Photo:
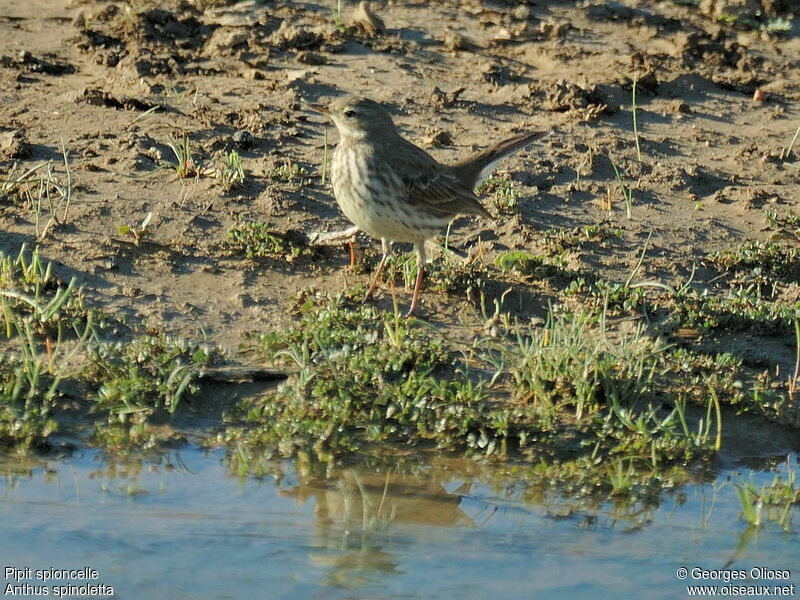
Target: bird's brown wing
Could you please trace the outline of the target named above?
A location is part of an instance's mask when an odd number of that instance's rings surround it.
[[[460,214],[474,214],[489,217],[490,215],[479,202],[474,192],[457,177],[450,168],[437,162],[421,149],[409,143],[410,148],[404,148],[405,152],[393,154],[396,162],[398,156],[402,156],[402,164],[397,164],[396,172],[406,189],[408,202],[444,217],[454,217]]]

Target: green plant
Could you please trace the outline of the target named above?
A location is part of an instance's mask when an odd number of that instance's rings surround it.
[[[741,481],[736,482],[737,491],[742,505],[742,512],[746,521],[753,526],[761,526],[765,520],[776,522],[788,533],[792,528],[792,514],[800,504],[800,488],[796,484],[797,479],[795,469],[787,458],[785,473],[777,473],[771,483],[765,484],[758,488],[750,481],[746,483]]]
[[[344,33],[346,30],[346,28],[343,17],[343,0],[335,0],[335,2],[332,6],[331,10],[334,18],[334,23],[336,27],[340,32]]]
[[[17,314],[10,319],[15,334],[10,349],[0,353],[0,446],[30,447],[44,444],[51,433],[57,429],[57,424],[52,415],[55,401],[59,396],[59,385],[70,373],[70,361],[84,345],[92,329],[91,320],[85,324],[83,332],[75,330],[79,340],[69,347],[60,334],[54,344],[48,344],[42,336],[35,331],[30,321]],[[4,298],[0,302],[6,315],[10,310]]]
[[[495,320],[496,335],[476,338],[471,347],[463,348],[425,324],[367,308],[350,309],[350,300],[340,297],[315,310],[307,309],[294,329],[268,333],[256,338],[251,350],[263,358],[293,367],[297,373],[268,397],[241,402],[229,416],[223,438],[236,458],[237,472],[251,469],[263,473],[264,465],[250,456],[294,456],[305,472],[312,464],[336,462],[357,452],[372,457],[389,443],[428,446],[502,458],[524,457],[531,468],[531,478],[564,483],[572,490],[587,489],[638,496],[647,495],[687,475],[679,465],[708,455],[714,448],[713,432],[703,423],[696,433],[681,427],[677,407],[666,411],[655,398],[665,383],[666,357],[662,344],[645,335],[643,329],[624,335],[610,332],[603,314],[551,315],[544,329]],[[605,464],[616,464],[621,468],[609,471]]]
[[[524,195],[517,185],[508,178],[495,175],[491,175],[477,189],[478,194],[486,193],[491,194],[491,203],[502,213],[512,213],[517,209],[520,199]]]
[[[190,145],[190,141],[188,135],[184,135],[180,141],[176,141],[171,136],[168,141],[168,145],[174,154],[176,161],[175,163],[169,163],[175,171],[179,178],[186,178],[200,174],[200,170],[192,156]]]
[[[626,215],[629,220],[632,216],[633,194],[633,189],[630,187],[625,185],[620,172],[616,164],[612,160],[611,163],[626,207]]]
[[[52,413],[55,401],[59,395],[59,384],[72,373],[72,360],[85,346],[87,339],[93,333],[92,313],[84,309],[82,296],[73,279],[67,286],[59,285],[52,273],[52,264],[45,265],[35,250],[29,257],[24,245],[16,260],[0,255],[0,306],[4,320],[7,342],[0,353],[0,445],[24,447],[44,444],[57,425]]]
[[[61,151],[64,173],[63,178],[56,172],[53,160],[33,166],[15,177],[17,162],[13,165],[8,175],[0,185],[0,199],[14,195],[25,199],[35,214],[35,228],[37,237],[44,238],[53,226],[67,223],[69,219],[69,211],[73,195],[73,185],[67,150],[62,139]],[[48,215],[46,222],[42,225],[42,215],[46,209]]]
[[[642,160],[639,137],[637,119],[637,111],[636,96],[638,79],[638,75],[634,75],[632,86],[632,114],[633,126],[637,155],[637,159],[640,163]],[[618,181],[619,179],[619,174],[617,173]],[[629,214],[627,218],[631,218]]]
[[[119,234],[125,236],[131,236],[133,239],[135,244],[138,246],[142,240],[151,234],[150,225],[154,216],[151,210],[144,218],[141,223],[137,226],[122,225],[118,227]]]
[[[161,335],[147,335],[128,342],[105,342],[97,340],[90,348],[89,357],[90,362],[83,376],[97,388],[95,403],[98,407],[108,411],[110,421],[126,422],[131,416],[148,416],[158,409],[174,412],[182,398],[197,391],[196,381],[202,368],[209,364],[212,354],[208,349],[185,341]]]
[[[519,361],[510,369],[516,385],[515,393],[523,404],[530,404],[548,424],[554,424],[564,406],[570,406],[577,419],[598,411],[601,402],[624,402],[634,404],[645,399],[652,387],[660,349],[639,330],[632,337],[624,337],[612,344],[607,337],[594,331],[593,325],[597,317],[589,312],[568,316],[552,317],[543,329],[526,336],[518,335]]]
[[[245,174],[240,155],[234,150],[232,150],[225,155],[222,166],[217,169],[216,176],[219,181],[221,186],[225,192],[227,192],[244,182],[245,178]]]
[[[36,247],[30,254],[24,243],[15,259],[0,252],[0,295],[5,301],[3,314],[5,321],[7,337],[11,337],[12,321],[15,315],[21,315],[28,319],[36,332],[45,335],[51,334],[59,328],[69,329],[86,322],[92,312],[85,305],[82,290],[78,289],[77,281],[74,277],[66,284],[58,279],[53,272],[52,263],[45,263]]]
[[[794,247],[782,245],[774,242],[763,242],[755,240],[748,240],[735,248],[712,253],[708,257],[709,261],[719,268],[731,272],[759,269],[761,273],[772,277],[789,281],[800,282],[800,250]]]
[[[309,256],[313,254],[313,249],[306,244],[304,240],[272,229],[265,222],[243,221],[233,226],[229,231],[225,240],[221,242],[221,247],[236,254],[245,256],[249,259],[258,258],[284,258],[290,260],[303,256]]]
[[[291,182],[304,177],[307,173],[303,167],[295,163],[290,158],[284,163],[273,168],[266,174],[270,179],[285,182]]]
[[[304,315],[298,327],[288,332],[263,335],[256,346],[266,358],[290,362],[298,371],[297,375],[271,395],[259,401],[242,406],[239,414],[244,428],[232,430],[233,440],[245,439],[269,451],[292,455],[304,452],[326,462],[377,442],[400,441],[409,444],[433,444],[439,448],[468,447],[488,453],[499,449],[498,442],[505,436],[504,419],[494,413],[487,401],[483,384],[474,382],[461,371],[464,367],[438,340],[427,335],[422,326],[398,316],[381,314],[371,307],[350,311],[339,299],[317,312]],[[456,377],[441,377],[434,373],[457,373]]]

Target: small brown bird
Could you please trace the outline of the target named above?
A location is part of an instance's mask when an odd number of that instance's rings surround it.
[[[415,245],[418,262],[418,271],[409,316],[417,307],[426,259],[424,242],[443,230],[458,215],[469,214],[491,217],[475,196],[474,189],[489,176],[499,161],[544,135],[540,132],[520,134],[492,146],[483,151],[452,166],[440,164],[426,152],[401,136],[388,113],[380,104],[364,97],[345,97],[332,102],[329,106],[311,105],[312,109],[330,117],[337,128],[340,138],[331,163],[331,176],[335,197],[344,214],[361,230],[382,241],[383,255],[365,299],[369,299],[373,293],[390,252],[392,242],[409,242]]]

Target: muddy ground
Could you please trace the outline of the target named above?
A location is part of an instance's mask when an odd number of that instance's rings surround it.
[[[0,179],[52,159],[54,181],[67,182],[61,147],[67,153],[72,187],[71,202],[57,211],[55,224],[46,202],[37,209],[38,186],[18,186],[0,205],[0,250],[16,256],[22,244],[38,244],[64,280],[76,275],[92,301],[149,328],[218,343],[235,351],[245,334],[287,325],[304,293],[337,291],[367,281],[380,244],[360,237],[362,268],[352,270],[343,246],[317,249],[310,255],[249,259],[224,246],[230,229],[245,220],[260,221],[298,243],[313,232],[342,230],[349,226],[322,177],[326,131],[332,150],[336,130],[303,102],[323,102],[345,93],[366,95],[387,105],[406,136],[442,161],[455,161],[494,141],[528,129],[553,133],[505,162],[500,169],[523,193],[516,208],[502,212],[485,199],[496,220],[458,219],[450,246],[491,266],[496,255],[516,249],[536,250],[546,230],[601,224],[615,234],[565,253],[568,266],[626,282],[647,243],[647,252],[636,278],[680,285],[696,265],[695,284],[726,284],[705,262],[709,253],[776,236],[763,211],[787,212],[797,204],[800,160],[784,153],[800,121],[800,39],[790,3],[704,2],[699,6],[668,2],[374,2],[372,8],[385,25],[353,13],[355,6],[347,1],[339,21],[335,2],[197,2],[1,0],[0,5]],[[483,291],[489,300],[504,295],[503,310],[525,317],[542,315],[557,296],[549,282],[493,268]],[[461,327],[463,315],[475,314],[473,299],[426,291],[420,316],[444,327]],[[246,180],[229,188],[218,175],[225,155],[234,149],[242,158]],[[179,178],[169,140],[189,139],[194,166]],[[770,342],[777,359],[793,364],[793,337]],[[629,219],[612,162],[634,194]],[[637,94],[638,157],[631,109],[634,78]],[[789,29],[780,35],[758,30],[783,18]],[[150,212],[152,219],[139,239],[124,228],[137,229]],[[391,294],[383,292],[378,303],[390,310]],[[407,307],[411,292],[403,290],[398,299]]]

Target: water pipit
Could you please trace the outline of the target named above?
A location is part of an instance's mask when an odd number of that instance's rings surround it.
[[[345,97],[332,102],[329,106],[311,105],[312,109],[330,117],[338,130],[339,141],[331,162],[331,178],[335,197],[343,213],[361,230],[374,237],[381,239],[383,256],[364,300],[372,296],[391,249],[391,242],[408,242],[414,244],[419,264],[409,315],[417,308],[426,259],[425,241],[440,232],[458,215],[475,215],[491,217],[475,196],[474,189],[489,176],[499,161],[525,146],[543,133],[539,132],[518,134],[453,165],[442,165],[422,149],[401,137],[389,114],[380,104],[364,97]]]

